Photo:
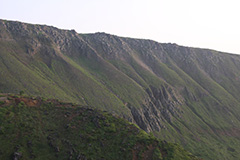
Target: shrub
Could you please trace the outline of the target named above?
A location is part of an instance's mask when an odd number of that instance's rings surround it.
[[[21,90],[21,91],[18,93],[22,96],[25,92]]]
[[[26,105],[25,104],[22,100],[18,105],[18,107],[22,107]]]
[[[6,103],[4,101],[0,101],[0,105],[2,105]]]
[[[162,155],[159,149],[160,148],[156,148],[154,151],[153,156],[153,160],[161,160],[162,159]]]

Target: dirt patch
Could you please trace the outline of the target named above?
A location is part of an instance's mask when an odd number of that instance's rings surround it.
[[[6,101],[7,99],[7,97],[0,97],[0,101]]]
[[[156,146],[152,144],[148,146],[147,145],[147,149],[142,155],[143,159],[145,160],[152,159],[153,153],[156,148]]]
[[[137,144],[133,147],[132,154],[132,158],[133,156],[132,160],[137,160],[139,159],[144,160],[148,160],[153,158],[153,155],[155,148],[156,150],[157,144],[151,144],[146,147],[145,145],[139,143]]]
[[[24,104],[31,107],[36,106],[40,103],[39,102],[38,100],[35,100],[27,98],[15,98],[15,102],[17,105],[21,102],[22,102],[26,103]]]
[[[240,136],[240,129],[238,128],[231,128],[223,130],[217,129],[216,131],[219,135],[233,137],[239,138]]]

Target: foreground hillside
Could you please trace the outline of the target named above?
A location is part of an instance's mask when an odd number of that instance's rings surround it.
[[[4,93],[19,93],[22,89],[26,94],[59,99],[65,101],[77,103],[81,105],[93,106],[99,109],[105,110],[124,118],[131,122],[136,124],[142,129],[162,139],[179,143],[186,149],[198,156],[205,159],[239,159],[240,153],[240,56],[204,49],[184,47],[173,44],[162,44],[153,41],[120,37],[103,33],[89,34],[79,34],[72,30],[61,30],[54,27],[42,25],[34,25],[17,22],[0,20],[0,91]]]
[[[0,157],[5,160],[10,159],[35,159],[48,160],[59,159],[91,160],[103,159],[107,160],[120,159],[125,160],[129,159],[136,160],[144,159],[148,160],[153,159],[184,159],[198,159],[177,145],[161,141],[149,135],[134,125],[122,119],[101,111],[89,108],[78,106],[71,103],[64,103],[51,99],[33,98],[14,95],[0,94]]]

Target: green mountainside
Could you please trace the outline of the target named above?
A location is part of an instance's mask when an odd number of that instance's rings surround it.
[[[147,132],[151,132],[157,137],[172,142],[178,143],[195,155],[205,159],[239,159],[240,151],[240,56],[206,49],[184,47],[173,44],[162,44],[155,41],[120,37],[104,33],[86,34],[79,34],[72,30],[61,30],[54,27],[42,25],[34,25],[10,21],[0,20],[0,92],[5,93],[18,93],[22,91],[30,95],[59,99],[63,101],[76,103],[108,111],[138,125],[139,127]]]
[[[72,104],[73,103],[65,103],[52,99],[45,99],[38,97],[30,97],[15,95],[0,94],[0,143],[0,159],[12,159],[16,160],[20,159],[29,160],[27,159],[52,160],[56,159],[95,160],[101,159],[110,160],[125,160],[130,159],[135,160],[139,159],[146,160],[151,159],[156,160],[166,159],[198,160],[193,155],[186,151],[178,145],[159,140],[152,135],[148,134],[136,126],[121,118],[113,116],[106,112]]]

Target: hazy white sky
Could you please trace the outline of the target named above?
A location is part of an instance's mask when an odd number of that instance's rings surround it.
[[[104,32],[121,36],[137,38],[151,39],[163,43],[176,43],[180,45],[195,47],[208,48],[227,52],[240,54],[240,0],[117,0],[43,0],[39,1],[33,0],[0,0],[0,19],[15,20],[31,23],[52,25],[64,29],[74,29],[79,33],[85,33]]]

